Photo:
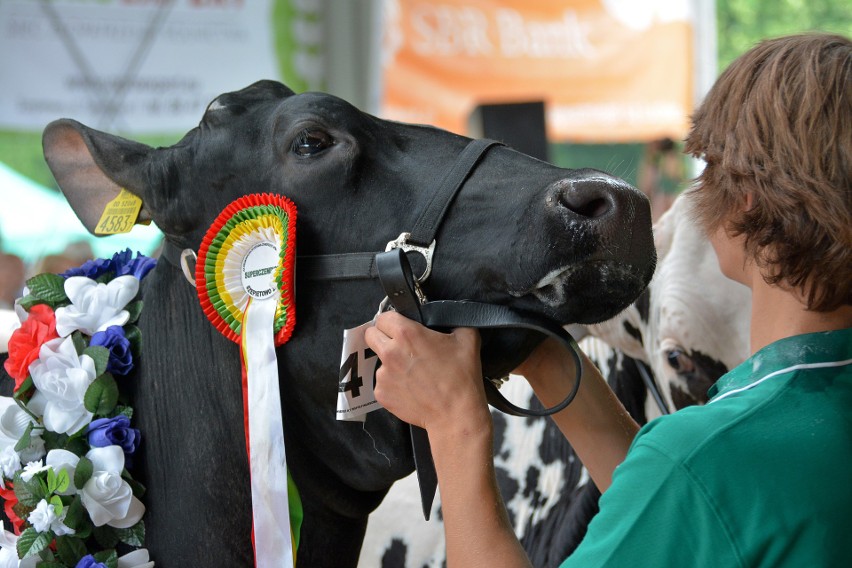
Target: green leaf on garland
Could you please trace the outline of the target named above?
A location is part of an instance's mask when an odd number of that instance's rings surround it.
[[[27,506],[34,507],[43,499],[46,497],[43,487],[35,476],[29,481],[24,481],[19,471],[14,478],[14,492],[16,497],[20,503]]]
[[[105,550],[97,553],[93,554],[94,559],[98,562],[106,564],[107,568],[117,568],[118,564],[117,559],[117,554],[115,550]]]
[[[70,487],[70,480],[68,472],[66,468],[60,469],[58,473],[54,473],[52,467],[48,472],[48,487],[50,492],[57,493],[63,493]]]
[[[74,484],[77,489],[81,490],[89,480],[93,473],[93,465],[90,459],[84,456],[78,461],[75,471],[74,480]]]
[[[75,535],[57,536],[56,543],[57,553],[60,559],[65,566],[76,566],[80,559],[88,553],[82,540]]]
[[[142,311],[143,307],[143,300],[138,300],[128,304],[125,308],[129,313],[130,317],[129,318],[128,323],[132,324],[137,322]]]
[[[32,443],[31,434],[34,424],[30,422],[27,427],[25,431],[14,447],[15,452],[20,452],[30,447]]]
[[[31,376],[27,375],[26,379],[24,381],[18,389],[14,392],[13,397],[16,400],[20,400],[28,396],[30,390],[33,388],[34,384]]]
[[[66,526],[75,530],[73,537],[86,541],[90,536],[93,526],[87,511],[83,505],[81,497],[77,494],[67,507],[67,513],[63,521]]]
[[[67,434],[58,433],[45,429],[42,431],[42,437],[45,443],[46,448],[53,449],[61,449],[65,447],[69,438]]]
[[[87,343],[81,332],[78,330],[71,333],[72,340],[76,350],[77,356],[82,355],[85,350],[87,346]]]
[[[57,517],[61,517],[62,513],[64,509],[64,505],[61,499],[58,495],[55,495],[50,498],[49,503],[53,506],[54,512],[57,516]]]
[[[84,456],[90,448],[89,447],[85,436],[81,436],[68,439],[64,445],[64,449],[78,456]]]
[[[73,566],[76,564],[67,564],[63,562],[51,561],[41,561],[36,564],[36,568],[68,568],[68,566]]]
[[[61,302],[65,302],[69,301],[64,289],[65,278],[57,274],[47,273],[42,273],[27,280],[26,284],[29,289],[30,294],[46,302],[54,305]]]
[[[49,546],[53,538],[51,532],[40,533],[31,528],[26,528],[18,538],[16,546],[19,558],[23,559],[37,554]]]
[[[135,325],[124,325],[124,333],[130,344],[131,352],[135,360],[139,357],[142,351],[142,334],[140,329]]]
[[[144,521],[141,520],[130,528],[122,529],[117,529],[117,533],[120,541],[131,546],[137,547],[141,547],[144,545],[145,531]]]
[[[116,416],[121,415],[125,415],[128,419],[132,419],[133,415],[133,407],[124,405],[120,405],[115,408]]]
[[[35,506],[26,505],[22,503],[18,502],[12,508],[13,512],[21,519],[26,519],[31,512],[35,510]]]
[[[94,527],[93,534],[95,538],[102,548],[107,549],[115,548],[119,541],[118,534],[116,529],[108,525],[104,525],[99,527]]]
[[[110,351],[106,347],[100,346],[88,346],[83,350],[83,354],[91,357],[95,364],[96,376],[100,376],[106,372],[107,365],[109,361]]]
[[[24,309],[29,312],[32,307],[38,304],[45,304],[47,303],[31,294],[27,294],[29,295],[23,297],[16,302],[19,305]]]
[[[132,478],[128,472],[127,474],[123,473],[122,477],[128,484],[131,488],[133,495],[137,498],[141,500],[145,493],[146,489],[144,485],[138,481]]]
[[[108,415],[115,407],[118,401],[119,394],[117,385],[112,375],[107,372],[101,375],[90,384],[84,396],[84,405],[86,409],[94,414],[104,416]]]

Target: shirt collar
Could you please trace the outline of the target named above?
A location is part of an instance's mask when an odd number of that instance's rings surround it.
[[[710,389],[708,393],[712,399],[731,390],[746,388],[772,372],[798,365],[842,361],[852,359],[852,327],[840,330],[805,334],[784,338],[766,346],[753,355],[743,363],[721,377]]]

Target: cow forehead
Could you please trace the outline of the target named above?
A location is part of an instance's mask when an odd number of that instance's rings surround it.
[[[349,103],[333,95],[317,92],[311,92],[296,94],[280,83],[265,81],[241,90],[223,94],[214,99],[207,107],[202,118],[202,122],[214,126],[225,126],[240,118],[240,128],[244,128],[242,122],[246,120],[258,123],[269,120],[269,125],[280,129],[300,120],[313,119],[326,126],[342,129],[355,126],[368,116]]]

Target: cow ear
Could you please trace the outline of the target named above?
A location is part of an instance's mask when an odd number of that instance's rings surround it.
[[[152,151],[149,146],[89,128],[74,120],[61,119],[48,124],[43,134],[43,150],[46,161],[63,194],[86,229],[93,233],[107,204],[115,198],[123,187],[145,201],[145,188],[149,185],[145,181],[146,166]]]

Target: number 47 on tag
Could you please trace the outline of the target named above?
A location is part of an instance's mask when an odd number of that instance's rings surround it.
[[[355,328],[344,330],[343,345],[338,387],[337,420],[356,420],[363,421],[367,413],[381,407],[374,397],[375,373],[378,360],[376,355],[366,344],[364,340],[365,330],[373,325],[372,321]]]

